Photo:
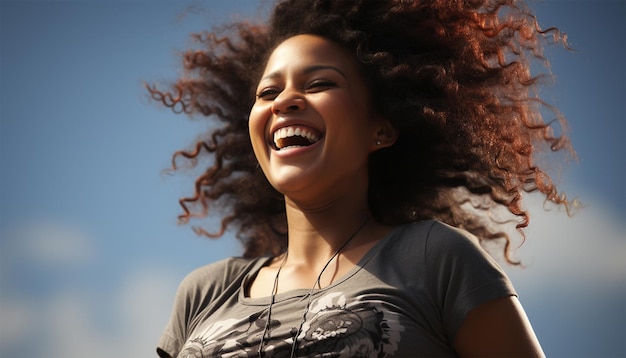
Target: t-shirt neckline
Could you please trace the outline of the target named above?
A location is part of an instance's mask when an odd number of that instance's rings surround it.
[[[352,268],[341,277],[330,285],[320,289],[313,290],[313,295],[317,295],[325,292],[347,281],[363,268],[372,257],[394,236],[402,229],[404,225],[395,227],[388,233],[372,247],[368,251]],[[238,294],[240,303],[246,305],[252,306],[257,305],[268,305],[271,299],[271,296],[258,297],[254,298],[245,296],[245,288],[252,278],[256,276],[261,268],[269,264],[273,258],[272,256],[267,256],[259,258],[257,262],[244,278],[241,283]],[[274,303],[294,299],[301,299],[306,298],[311,291],[310,287],[301,289],[295,289],[277,294],[274,298]]]

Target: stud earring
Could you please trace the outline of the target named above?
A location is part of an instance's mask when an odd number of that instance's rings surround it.
[[[377,146],[380,146],[382,144],[380,140],[377,140],[376,143]]]

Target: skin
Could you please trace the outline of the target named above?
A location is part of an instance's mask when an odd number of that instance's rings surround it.
[[[465,319],[455,339],[454,348],[462,357],[545,357],[539,342],[523,309],[517,297],[512,296],[493,300],[471,310]]]
[[[370,92],[358,69],[359,65],[351,54],[333,42],[313,35],[299,35],[287,39],[276,48],[270,57],[256,91],[257,99],[250,113],[249,132],[255,154],[268,181],[285,196],[289,241],[287,258],[281,271],[277,293],[313,286],[319,273],[336,250],[367,220],[366,225],[323,273],[320,287],[326,287],[350,270],[373,245],[393,229],[372,219],[367,202],[368,177],[367,172],[367,158],[371,152],[393,144],[398,134],[388,121],[371,108]],[[454,348],[463,357],[544,357],[543,353],[530,324],[517,298],[509,297],[488,302],[470,311],[454,341]],[[277,150],[274,145],[273,134],[278,128],[295,126],[316,134],[320,139],[314,144],[306,147]],[[249,297],[271,296],[275,276],[284,256],[279,256],[261,270],[246,291]]]

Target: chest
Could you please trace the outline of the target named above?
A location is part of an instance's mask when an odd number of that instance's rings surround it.
[[[338,288],[320,291],[309,297],[308,292],[302,291],[292,295],[278,295],[270,313],[269,306],[259,300],[234,298],[215,310],[196,326],[178,357],[290,357],[293,350],[296,357],[415,357],[415,352],[422,351],[425,355],[454,356],[446,341],[432,332],[431,323],[416,321],[414,313],[410,312],[412,303],[402,301],[397,295],[376,293],[348,287]]]

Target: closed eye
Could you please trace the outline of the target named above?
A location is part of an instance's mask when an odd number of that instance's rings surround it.
[[[312,82],[307,86],[307,91],[310,92],[318,92],[324,90],[324,89],[333,88],[337,86],[337,83],[333,81],[327,80],[316,80]]]
[[[281,91],[277,88],[271,87],[263,89],[261,91],[257,93],[257,98],[267,100],[272,100],[277,97],[280,92]]]

